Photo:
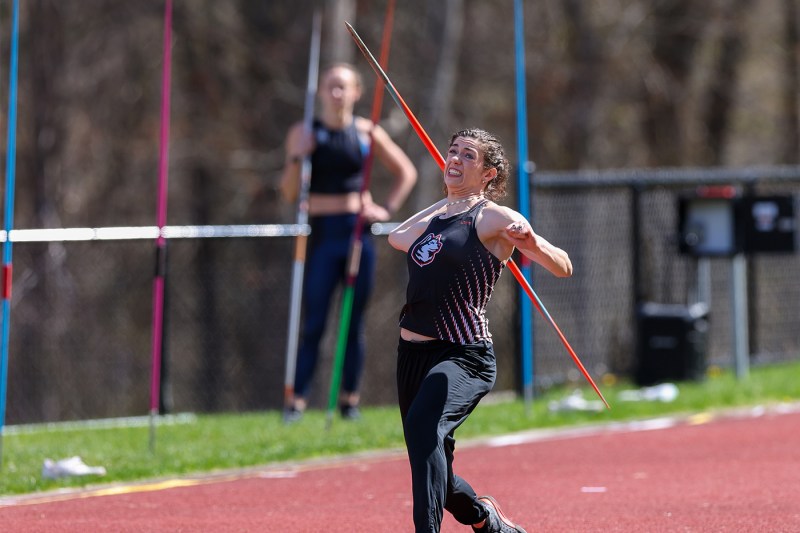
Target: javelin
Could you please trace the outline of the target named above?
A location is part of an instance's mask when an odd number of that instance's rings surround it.
[[[369,189],[372,168],[375,156],[373,130],[370,130],[370,148],[364,163],[362,184],[360,192],[361,205],[354,228],[348,260],[346,280],[342,298],[342,307],[340,319],[340,324],[330,388],[327,418],[327,426],[330,427],[337,397],[339,392],[352,312],[354,289],[359,272],[362,247],[363,202],[364,193]],[[388,62],[393,20],[395,0],[389,0],[384,22],[384,29],[380,55],[380,64],[385,66]],[[374,88],[373,105],[371,112],[371,119],[374,129],[380,118],[383,100],[383,90],[382,81],[378,79]]]
[[[374,71],[383,79],[384,84],[395,102],[401,108],[420,138],[443,172],[445,165],[445,160],[422,127],[386,74],[354,29],[349,23],[345,22],[349,32]],[[568,342],[551,316],[526,280],[521,274],[513,259],[509,258],[507,263],[509,268],[542,315],[558,333],[559,337],[583,375],[609,410],[610,406]]]

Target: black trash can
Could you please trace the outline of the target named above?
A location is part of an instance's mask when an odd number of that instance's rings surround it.
[[[650,386],[658,383],[693,380],[698,381],[704,378],[706,371],[706,361],[709,321],[707,304],[699,303],[688,306],[676,304],[645,303],[640,306],[638,314],[637,356],[634,380],[640,386]]]

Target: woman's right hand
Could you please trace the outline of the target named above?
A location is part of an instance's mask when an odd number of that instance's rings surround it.
[[[280,190],[285,200],[289,202],[295,202],[298,198],[300,186],[300,165],[304,157],[313,152],[314,148],[314,142],[313,133],[305,130],[303,123],[297,123],[290,129],[285,142],[285,158],[284,165],[280,181]]]
[[[312,153],[315,147],[313,132],[309,131],[306,131],[304,127],[300,127],[296,134],[291,136],[287,148],[287,154],[290,162],[298,162],[300,161]]]

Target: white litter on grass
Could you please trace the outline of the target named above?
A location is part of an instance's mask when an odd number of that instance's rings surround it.
[[[622,401],[658,401],[666,403],[672,402],[679,396],[679,389],[674,383],[665,383],[636,390],[627,390],[619,392],[619,399]]]
[[[42,477],[46,479],[56,479],[66,477],[92,475],[99,475],[101,476],[106,474],[106,469],[101,466],[87,466],[79,456],[75,456],[70,458],[54,461],[46,457],[42,469]]]
[[[566,411],[587,411],[598,412],[603,410],[604,404],[599,400],[587,400],[579,388],[563,399],[556,401],[549,401],[548,408],[551,412]]]

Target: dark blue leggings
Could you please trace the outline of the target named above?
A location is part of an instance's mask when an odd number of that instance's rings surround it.
[[[496,362],[492,344],[486,341],[468,345],[460,345],[441,340],[420,343],[401,340],[398,347],[397,380],[399,404],[412,477],[413,515],[416,532],[439,532],[445,508],[460,523],[470,525],[486,519],[487,513],[470,484],[453,472],[455,442],[454,433],[494,385],[496,374]]]
[[[297,396],[307,397],[309,386],[312,380],[319,355],[320,346],[336,287],[346,282],[346,269],[351,238],[358,215],[345,214],[314,217],[310,219],[311,233],[305,271],[303,298],[303,323],[297,361],[294,389]],[[367,229],[363,234],[363,245],[359,270],[354,288],[352,312],[345,355],[341,388],[344,393],[353,393],[358,391],[364,364],[364,338],[363,315],[374,281],[375,253],[373,240]],[[337,308],[335,316],[341,314]]]

